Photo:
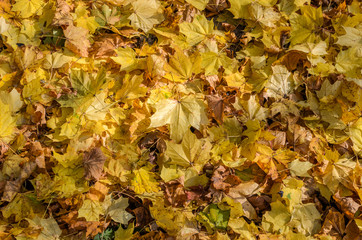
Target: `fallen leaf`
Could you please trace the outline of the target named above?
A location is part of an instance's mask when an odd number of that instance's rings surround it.
[[[105,163],[106,158],[101,149],[99,148],[94,148],[89,151],[90,152],[85,152],[83,156],[83,164],[85,171],[85,178],[88,180],[92,179],[92,178],[97,180],[101,177],[103,169],[104,161]]]

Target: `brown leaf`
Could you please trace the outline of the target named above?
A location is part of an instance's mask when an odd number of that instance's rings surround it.
[[[86,239],[91,239],[99,233],[103,232],[107,227],[109,223],[105,222],[91,221],[93,222],[82,221],[78,220],[71,224],[71,228],[77,230],[78,233],[80,229],[81,230],[86,230]]]
[[[45,149],[42,146],[40,142],[30,142],[30,144],[28,144],[24,147],[29,150],[29,155],[30,160],[35,161],[35,162],[39,168],[43,168],[43,170],[46,166],[45,165],[45,158],[44,153]]]
[[[69,2],[65,0],[57,0],[56,8],[55,13],[53,20],[53,25],[60,26],[67,26],[72,24],[73,23],[73,19],[71,15],[72,14],[70,14],[74,7],[74,5]]]
[[[122,41],[122,38],[118,35],[112,34],[108,34],[110,35],[103,36],[98,40],[96,41],[92,47],[92,53],[96,54],[95,55],[95,58],[105,58],[113,56],[116,56],[116,52],[114,50],[125,45],[124,41]]]
[[[347,225],[345,230],[345,234],[346,234],[343,238],[343,240],[361,240],[362,238],[362,233],[361,231],[354,220],[351,220]]]
[[[65,43],[65,46],[69,49],[75,53],[80,55],[82,57],[88,57],[88,50],[90,46],[90,42],[88,39],[88,31],[85,29],[81,27],[75,27],[74,25],[70,25],[64,30],[64,34],[67,39]]]
[[[212,185],[216,190],[220,190],[226,192],[224,193],[228,193],[230,188],[235,186],[241,183],[241,182],[240,178],[235,175],[230,173],[229,169],[223,166],[218,166],[216,170],[215,170],[211,179],[212,183]]]
[[[206,80],[210,85],[213,91],[214,90],[216,89],[216,86],[219,81],[219,79],[217,75],[210,75],[205,77]]]
[[[345,226],[344,215],[337,211],[337,210],[333,208],[331,209],[330,209],[326,217],[321,230],[321,233],[326,234],[330,236],[336,237],[337,239],[341,239],[345,230]]]
[[[210,0],[207,6],[206,7],[207,10],[210,11],[207,16],[208,17],[214,16],[215,15],[219,13],[225,9],[229,7],[228,2],[225,0]]]
[[[184,187],[183,186],[180,182],[175,180],[176,181],[171,181],[163,184],[162,186],[161,184],[162,190],[163,190],[165,194],[165,198],[169,204],[173,206],[174,207],[180,207],[184,206],[186,201],[187,201],[187,196],[185,193]]]
[[[218,123],[222,124],[223,122],[223,116],[224,106],[224,102],[222,97],[218,95],[207,95],[206,98],[208,102],[209,107]]]
[[[303,53],[296,51],[291,51],[287,53],[277,61],[279,62],[287,67],[288,70],[291,71],[296,69],[298,64],[300,61],[304,61],[307,59],[304,53]]]
[[[85,178],[88,180],[92,179],[98,180],[100,177],[102,173],[104,163],[106,159],[105,155],[103,153],[100,148],[94,148],[90,151],[84,153],[83,158],[83,165],[85,169]]]
[[[162,136],[163,135],[158,132],[153,132],[149,133],[139,141],[138,145],[140,149],[148,149],[149,153],[149,161],[153,164],[155,164],[157,159],[158,154],[163,153],[166,149],[166,144],[164,140],[163,141]]]
[[[189,202],[192,201],[196,201],[198,205],[201,205],[203,203],[207,203],[210,199],[209,192],[207,188],[200,185],[199,186],[195,186],[189,187],[187,191],[185,192],[187,197],[187,201]]]
[[[281,148],[284,148],[286,143],[286,132],[280,131],[270,131],[275,137],[274,139],[270,141],[271,148],[274,150]]]
[[[15,196],[20,190],[22,182],[20,178],[17,179],[13,181],[7,181],[5,186],[3,195],[1,199],[3,201],[11,202],[14,198]]]
[[[141,227],[141,228],[146,225],[153,221],[153,219],[148,208],[151,202],[150,201],[146,199],[147,200],[144,200],[143,206],[137,208],[132,210],[132,211],[136,218],[136,222],[135,227]]]
[[[359,209],[361,206],[361,204],[357,202],[351,197],[341,197],[338,191],[333,197],[334,200],[336,201],[337,205],[342,212],[350,219],[353,219],[355,214]]]
[[[103,184],[99,182],[96,182],[89,190],[89,191],[86,195],[87,199],[90,199],[96,201],[103,202],[105,198],[106,195],[108,194],[109,188]]]
[[[31,121],[34,123],[42,125],[42,124],[46,124],[46,120],[45,118],[46,112],[44,106],[38,103],[33,104],[35,105],[35,109],[31,109],[34,111],[31,111]]]
[[[270,208],[271,198],[269,196],[265,195],[260,195],[262,196],[256,195],[247,198],[248,200],[252,205],[255,209],[259,211],[270,210]]]

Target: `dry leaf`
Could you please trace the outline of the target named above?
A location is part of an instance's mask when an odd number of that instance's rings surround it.
[[[88,152],[85,152],[83,156],[83,164],[85,171],[85,178],[88,180],[92,179],[99,180],[102,174],[103,168],[106,158],[101,149],[99,148],[94,148]]]

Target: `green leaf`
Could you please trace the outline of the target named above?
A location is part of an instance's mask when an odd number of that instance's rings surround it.
[[[215,230],[218,229],[223,229],[225,230],[228,224],[229,219],[230,215],[230,210],[222,210],[215,204],[210,204],[204,211],[199,213],[197,217],[198,220],[206,227],[208,232],[211,233]]]

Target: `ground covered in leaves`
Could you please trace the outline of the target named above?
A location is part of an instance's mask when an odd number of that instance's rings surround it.
[[[362,12],[359,0],[118,0],[0,0],[0,185],[1,193],[0,238],[5,240],[100,239],[221,239],[359,240],[362,227],[362,116]]]

